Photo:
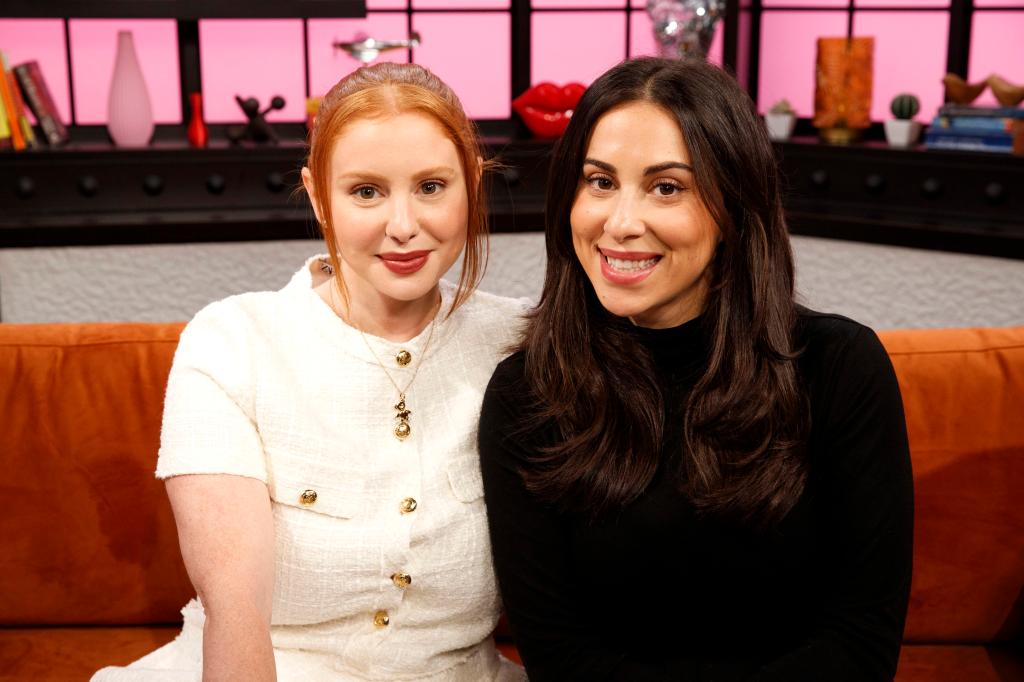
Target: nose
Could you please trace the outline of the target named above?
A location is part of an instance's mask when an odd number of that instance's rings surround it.
[[[392,210],[385,231],[386,236],[399,243],[403,244],[408,242],[418,234],[418,222],[412,204],[406,197],[395,197],[392,204]]]
[[[623,241],[641,236],[645,231],[645,224],[642,218],[639,201],[635,198],[622,191],[617,198],[610,214],[605,223],[605,232],[617,241]]]

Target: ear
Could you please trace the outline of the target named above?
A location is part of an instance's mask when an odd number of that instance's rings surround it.
[[[304,187],[310,199],[312,207],[317,219],[318,223],[323,224],[323,219],[320,213],[320,208],[318,200],[317,202],[316,190],[311,173],[308,167],[304,166],[301,171],[301,176]]]

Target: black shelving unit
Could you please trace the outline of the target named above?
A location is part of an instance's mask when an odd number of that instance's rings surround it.
[[[232,147],[222,143],[201,151],[180,142],[163,142],[144,149],[128,150],[97,144],[0,156],[0,247],[294,239],[318,236],[306,200],[298,190],[305,147],[299,136],[274,147]],[[1024,259],[1024,159],[1007,155],[889,148],[876,142],[844,147],[823,144],[811,137],[775,145],[785,178],[787,208],[792,233]],[[487,137],[488,153],[501,159],[504,168],[492,176],[489,202],[494,232],[536,231],[543,228],[544,195],[551,142]]]

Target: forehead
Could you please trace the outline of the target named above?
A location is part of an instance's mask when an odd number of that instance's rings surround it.
[[[430,116],[416,112],[404,112],[385,116],[357,119],[345,125],[336,139],[331,153],[331,165],[336,170],[354,166],[366,167],[373,165],[393,166],[397,164],[409,166],[426,166],[449,165],[458,169],[459,159],[455,145],[440,124]]]
[[[604,157],[617,157],[621,160],[636,158],[647,164],[656,156],[656,162],[671,161],[690,162],[684,138],[676,118],[662,107],[647,101],[634,101],[614,107],[602,115],[595,124],[587,147],[587,157],[608,161],[612,159]]]

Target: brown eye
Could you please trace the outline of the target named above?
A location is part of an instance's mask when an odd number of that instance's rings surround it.
[[[371,200],[375,198],[377,194],[376,190],[372,187],[367,186],[363,186],[356,189],[356,193],[360,199],[367,200]]]
[[[657,191],[660,196],[671,196],[679,192],[680,188],[670,183],[659,183],[657,186]]]
[[[440,189],[440,183],[432,181],[423,184],[421,190],[424,194],[428,195],[432,195],[437,193]]]

